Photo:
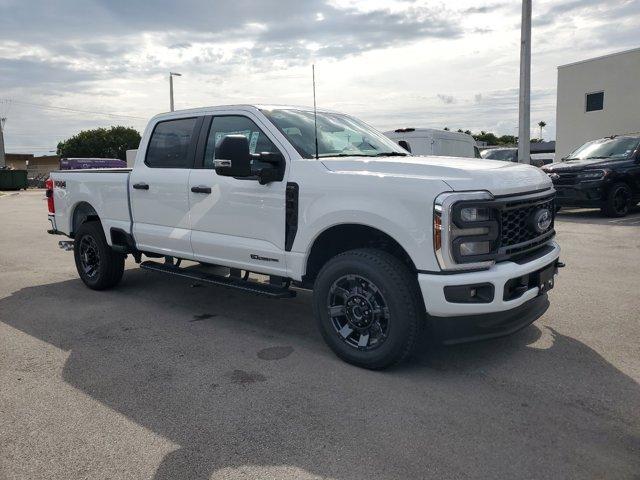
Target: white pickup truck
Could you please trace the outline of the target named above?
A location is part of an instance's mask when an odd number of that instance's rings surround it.
[[[312,289],[315,317],[325,340],[340,358],[366,368],[383,368],[406,358],[425,333],[447,344],[505,335],[530,324],[545,312],[559,262],[560,249],[554,240],[554,189],[548,176],[535,167],[496,161],[411,155],[376,130],[346,114],[298,107],[237,105],[178,111],[155,116],[146,127],[133,169],[54,171],[47,186],[50,232],[74,239],[59,243],[73,249],[78,273],[89,289],[113,288],[122,278],[126,255],[131,255],[142,268],[275,297],[293,296],[297,288]],[[258,281],[251,272],[269,276],[269,281]],[[181,261],[197,262],[185,268]]]

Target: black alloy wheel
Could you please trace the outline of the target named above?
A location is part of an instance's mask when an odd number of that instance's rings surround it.
[[[361,350],[368,350],[380,347],[388,337],[390,326],[390,315],[387,303],[379,288],[369,279],[359,275],[344,275],[334,281],[329,291],[328,300],[328,311],[333,327],[343,341],[353,348]]]
[[[77,270],[80,277],[87,287],[96,290],[108,289],[118,284],[122,277],[124,271],[125,255],[114,251],[106,241],[102,225],[96,221],[87,221],[80,226],[74,236],[74,256]]]
[[[97,242],[91,235],[84,235],[80,241],[79,248],[80,263],[85,275],[89,278],[95,278],[99,271],[100,265],[100,259]]]
[[[369,248],[352,250],[336,255],[323,266],[315,280],[313,292],[313,306],[317,324],[324,339],[337,356],[352,364],[369,369],[382,369],[401,362],[409,357],[415,348],[426,319],[426,314],[417,280],[417,275],[400,259],[387,252]]]
[[[610,217],[623,217],[627,215],[632,205],[632,201],[633,195],[631,190],[627,184],[623,183],[619,183],[612,186],[607,196],[606,202],[602,210],[604,214]]]

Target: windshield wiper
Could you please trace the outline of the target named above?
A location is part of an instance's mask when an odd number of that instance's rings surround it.
[[[405,156],[409,155],[406,153],[398,152],[392,151],[394,152],[383,152],[377,153],[374,155],[372,155],[378,157],[383,156]]]
[[[407,156],[408,154],[400,152],[382,152],[373,154],[353,153],[345,153],[327,154],[323,154],[319,155],[319,158],[338,157],[369,157],[392,156]]]
[[[370,155],[358,153],[337,153],[335,154],[323,154],[319,155],[319,158],[341,157],[354,157],[352,156],[361,157],[370,157],[374,155]]]
[[[610,156],[594,156],[590,157],[585,158],[587,159],[606,159],[612,157]]]

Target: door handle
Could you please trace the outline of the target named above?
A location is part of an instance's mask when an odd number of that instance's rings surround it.
[[[194,193],[198,193],[209,194],[211,193],[211,189],[210,187],[202,186],[195,186],[191,188],[191,191]]]
[[[145,183],[137,183],[133,185],[134,190],[135,189],[144,190],[149,190],[149,185]]]

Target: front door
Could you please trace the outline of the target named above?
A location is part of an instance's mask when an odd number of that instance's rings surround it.
[[[241,178],[218,176],[213,168],[216,144],[226,135],[241,134],[248,138],[251,153],[286,151],[276,146],[277,142],[260,119],[246,112],[239,114],[217,115],[205,122],[202,131],[206,138],[206,143],[202,141],[195,168],[189,176],[189,203],[191,223],[191,243],[195,258],[200,261],[275,275],[286,275],[285,254],[285,204],[286,172],[284,180],[263,185],[259,184],[257,177]],[[254,161],[253,170],[262,167]]]
[[[166,120],[156,124],[146,149],[146,157],[144,163],[138,161],[131,174],[129,188],[133,222],[133,232],[138,250],[153,252],[188,259],[193,257],[190,240],[189,203],[188,188],[189,176],[193,165],[197,135],[203,119],[194,117]]]

